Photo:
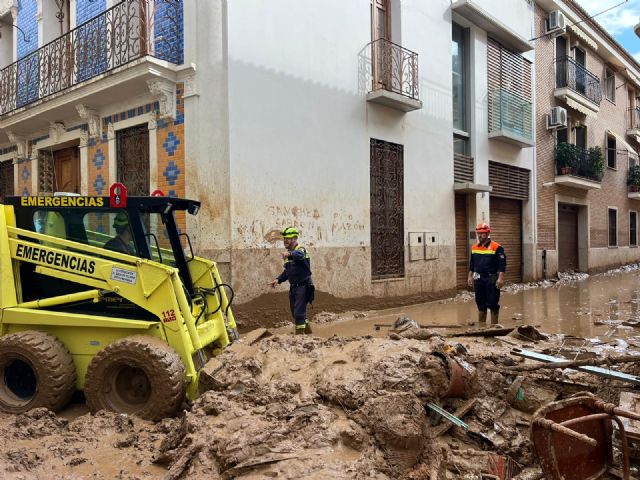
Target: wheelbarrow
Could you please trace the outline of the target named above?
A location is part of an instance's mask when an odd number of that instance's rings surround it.
[[[622,479],[631,480],[628,446],[624,427],[619,417],[624,417],[635,420],[640,420],[640,415],[624,410],[595,397],[584,396],[550,403],[536,411],[531,426],[531,438],[534,446],[534,450],[546,479],[551,480],[599,480],[605,475],[613,472],[613,428],[612,421],[616,423],[621,442],[623,460]]]

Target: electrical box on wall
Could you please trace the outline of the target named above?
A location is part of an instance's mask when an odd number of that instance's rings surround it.
[[[409,261],[425,260],[425,232],[409,232]]]
[[[439,247],[440,243],[439,238],[439,234],[436,232],[426,232],[425,235],[426,242],[425,245],[425,259],[430,260],[439,258]]]
[[[439,258],[439,234],[436,232],[409,232],[409,261],[430,260]]]

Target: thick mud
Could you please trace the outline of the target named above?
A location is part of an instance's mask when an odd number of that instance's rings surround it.
[[[629,385],[571,371],[511,372],[512,367],[522,365],[522,361],[508,353],[514,345],[572,357],[585,348],[571,347],[564,335],[550,335],[547,340],[533,341],[532,330],[522,330],[528,335],[491,338],[445,337],[414,327],[382,337],[331,337],[249,334],[204,367],[201,397],[176,417],[153,424],[134,417],[101,412],[93,416],[76,409],[73,414],[58,416],[41,408],[20,416],[0,415],[0,478],[13,480],[50,479],[300,479],[427,479],[431,480],[497,478],[533,478],[540,472],[529,438],[530,414],[544,403],[588,391],[616,404],[621,391],[631,390]],[[439,432],[447,422],[424,406],[431,402],[453,412],[471,399],[476,403],[463,417],[473,435],[456,426],[445,433]],[[449,358],[464,367],[464,388],[453,391]],[[601,342],[589,348],[600,357],[619,353],[615,344]],[[515,398],[513,386],[515,381],[529,393],[523,398]]]
[[[314,313],[314,336],[291,336],[286,328],[271,335],[263,330],[250,332],[203,369],[200,397],[175,417],[152,423],[131,416],[101,412],[91,415],[83,405],[75,404],[58,415],[40,408],[19,416],[0,414],[0,480],[150,479],[331,479],[528,480],[543,478],[529,435],[533,412],[548,402],[592,393],[617,405],[622,392],[633,392],[633,385],[567,369],[530,370],[524,367],[538,364],[510,354],[514,346],[573,360],[635,354],[640,356],[638,271],[631,269],[590,277],[570,277],[558,282],[508,287],[503,296],[502,324],[524,327],[508,335],[483,338],[459,336],[463,330],[476,329],[473,297],[466,293],[454,299],[380,312],[348,312],[348,304],[340,304],[346,311]],[[423,323],[460,328],[421,328],[407,321],[402,329],[374,328],[375,323],[392,323],[403,313]],[[469,429],[452,426],[432,409],[434,404],[450,412],[464,408],[460,416]],[[452,362],[462,367],[462,384],[451,382]],[[612,368],[638,375],[637,363],[632,362]],[[271,300],[286,305],[287,298],[271,295]],[[636,459],[632,473],[638,475]]]

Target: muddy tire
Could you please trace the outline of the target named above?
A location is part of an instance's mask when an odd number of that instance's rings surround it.
[[[92,412],[104,410],[120,413],[133,414],[142,418],[155,421],[174,414],[180,407],[185,397],[186,383],[184,364],[174,349],[161,340],[150,336],[132,336],[114,342],[99,352],[92,360],[88,368],[85,385],[85,395],[88,406]]]
[[[0,410],[16,414],[25,412],[34,408],[43,407],[56,412],[66,405],[75,390],[76,384],[76,371],[72,356],[64,344],[54,336],[38,331],[24,331],[0,337],[0,399]]]

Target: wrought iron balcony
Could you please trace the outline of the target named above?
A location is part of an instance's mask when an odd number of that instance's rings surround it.
[[[598,77],[589,71],[583,66],[578,63],[571,57],[564,56],[556,59],[556,89],[566,89],[571,93],[576,93],[579,97],[570,98],[583,104],[588,108],[597,112],[602,98],[600,81]],[[558,91],[555,96],[558,97]],[[565,96],[567,94],[562,92]]]
[[[182,31],[182,0],[124,0],[108,10],[31,53],[0,71],[0,116],[75,86],[147,56],[167,61],[172,64],[181,64],[183,60]]]
[[[599,189],[604,172],[604,158],[602,152],[599,147],[584,150],[574,145],[566,143],[560,143],[555,151],[556,171],[555,184],[570,186],[577,188],[586,189]]]
[[[418,109],[422,107],[422,103],[419,99],[418,78],[418,54],[391,42],[385,39],[379,39],[371,43],[372,85],[367,100],[407,111]]]
[[[524,147],[533,146],[533,125],[532,102],[516,94],[503,89],[497,89],[490,93],[488,108],[489,128],[489,137],[498,139]]]

